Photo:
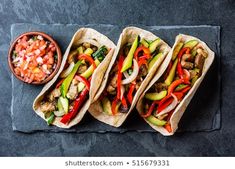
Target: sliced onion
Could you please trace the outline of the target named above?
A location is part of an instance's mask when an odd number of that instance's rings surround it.
[[[86,43],[84,42],[89,43],[90,43],[90,44],[95,46],[99,48],[102,46],[95,40],[93,39],[82,39],[77,43]]]
[[[190,80],[190,72],[188,70],[184,69],[183,70],[184,74],[186,75],[185,79]]]
[[[120,98],[122,101],[123,94],[124,96],[125,89],[124,85],[121,85],[121,93]]]
[[[72,63],[70,63],[69,67],[63,71],[62,72],[60,75],[61,78],[64,78],[68,76],[73,69],[74,65],[75,65],[73,61]]]
[[[55,116],[60,117],[64,115],[65,113],[65,111],[54,111]]]
[[[137,76],[139,71],[139,67],[137,62],[134,58],[133,61],[133,63],[134,65],[132,74],[128,77],[126,79],[122,80],[122,84],[128,84],[135,80]],[[124,75],[125,77],[125,74]]]
[[[129,78],[130,76],[127,72],[126,70],[124,73],[123,71],[123,73],[125,77],[125,78]]]
[[[177,97],[173,94],[171,94],[174,99],[172,103],[167,107],[159,113],[157,114],[156,112],[156,116],[158,117],[169,112],[175,108],[178,103],[178,101]]]

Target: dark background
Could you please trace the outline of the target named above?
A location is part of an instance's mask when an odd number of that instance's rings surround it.
[[[0,155],[3,156],[235,156],[235,127],[234,123],[235,119],[234,113],[235,107],[234,98],[235,94],[234,90],[235,84],[234,77],[235,61],[233,52],[235,52],[235,1],[229,0],[225,1],[211,0],[185,1],[187,0],[157,1],[138,0],[126,1],[91,0],[83,1],[58,1],[11,0],[0,1],[0,62],[6,64],[1,64],[0,71],[0,99],[1,103],[0,116]],[[25,134],[12,131],[10,110],[11,102],[11,74],[9,71],[7,63],[7,53],[10,41],[10,26],[14,23],[42,23],[49,24],[58,23],[67,24],[71,23],[80,24],[96,24],[100,23],[104,24],[125,25],[133,24],[152,25],[221,25],[221,72],[222,76],[221,101],[222,120],[221,129],[211,132],[189,132],[177,133],[172,137],[164,137],[159,134],[153,133],[142,133],[134,132],[101,134],[95,133],[51,133],[39,132],[32,134]]]

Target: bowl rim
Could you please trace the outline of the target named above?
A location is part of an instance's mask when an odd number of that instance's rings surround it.
[[[39,85],[44,84],[50,81],[57,73],[59,71],[62,60],[62,55],[61,50],[57,42],[49,35],[43,32],[39,31],[28,31],[30,32],[25,32],[16,37],[14,41],[12,42],[8,51],[8,64],[11,71],[14,76],[21,81],[25,83],[30,84]],[[54,70],[53,71],[47,78],[40,82],[34,82],[34,81],[30,83],[25,82],[23,78],[15,74],[14,67],[12,63],[12,53],[18,40],[24,36],[31,36],[36,35],[40,35],[47,39],[47,40],[55,44],[57,55],[57,64]]]

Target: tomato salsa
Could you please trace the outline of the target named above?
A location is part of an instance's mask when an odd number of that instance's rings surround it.
[[[18,40],[13,50],[12,55],[12,63],[14,71],[17,75],[22,77],[23,78],[25,82],[29,83],[36,82],[41,82],[47,78],[55,69],[57,64],[57,54],[55,44],[49,41],[42,36],[40,35],[36,35],[32,36],[24,36]]]

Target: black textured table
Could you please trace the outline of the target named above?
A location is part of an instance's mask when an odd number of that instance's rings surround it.
[[[235,104],[233,100],[235,96],[234,87],[235,87],[234,74],[235,63],[234,56],[235,35],[234,31],[235,27],[235,1],[191,1],[187,2],[183,1],[148,1],[148,4],[145,0],[139,1],[110,1],[106,0],[98,1],[93,0],[81,1],[69,1],[65,4],[63,1],[43,2],[30,0],[26,1],[0,1],[0,49],[0,87],[1,89],[0,102],[1,107],[0,112],[0,156],[235,156],[235,111]],[[109,24],[122,26],[126,26],[131,24],[154,25],[216,25],[221,26],[221,63],[220,68],[222,79],[220,105],[220,110],[222,115],[221,126],[219,130],[198,132],[180,132],[171,137],[165,137],[156,133],[134,132],[114,133],[110,132],[106,133],[64,133],[36,132],[28,134],[17,132],[12,130],[11,108],[12,92],[11,74],[8,68],[7,61],[7,53],[11,37],[10,29],[13,23],[57,24],[78,24],[82,25],[91,24]]]

